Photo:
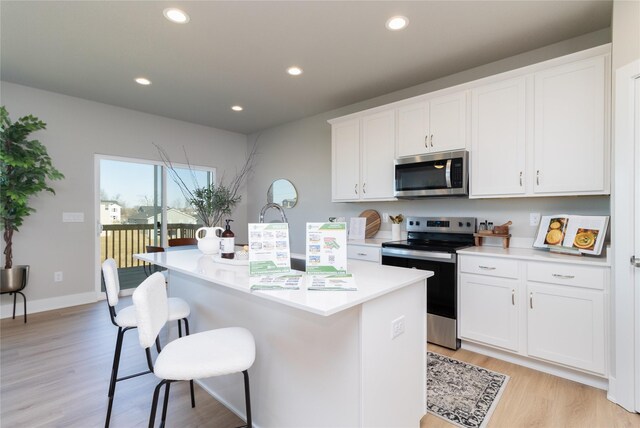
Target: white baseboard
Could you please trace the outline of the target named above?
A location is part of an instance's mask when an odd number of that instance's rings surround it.
[[[96,291],[88,292],[36,300],[27,300],[27,314],[30,314],[63,308],[97,302],[99,298]],[[0,318],[11,318],[13,313],[13,297],[11,297],[10,303],[0,305]],[[16,319],[23,316],[23,306],[22,296],[17,295],[16,304]]]
[[[496,349],[476,343],[466,341],[462,341],[462,348],[481,354],[523,366],[546,373],[563,378],[604,390],[608,390],[609,383],[607,378],[602,377],[581,372],[553,364],[537,360],[527,357]]]

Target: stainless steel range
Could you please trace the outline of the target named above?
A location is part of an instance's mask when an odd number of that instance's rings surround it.
[[[447,348],[456,349],[460,348],[460,342],[457,338],[457,259],[456,250],[474,245],[473,234],[476,230],[476,219],[467,217],[407,217],[408,240],[382,243],[382,264],[433,271],[435,275],[428,279],[427,292],[427,341]]]

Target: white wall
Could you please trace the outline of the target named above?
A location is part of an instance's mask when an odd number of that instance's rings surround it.
[[[304,251],[304,224],[308,221],[325,221],[330,216],[355,216],[366,209],[377,209],[380,213],[436,216],[443,215],[470,216],[500,224],[509,220],[515,222],[511,230],[514,237],[532,238],[537,228],[529,226],[529,212],[554,213],[570,213],[590,215],[609,215],[609,197],[566,197],[513,199],[505,200],[429,199],[414,201],[351,203],[331,203],[331,129],[326,120],[333,118],[506,71],[610,42],[610,30],[606,29],[529,52],[389,94],[263,131],[249,136],[250,141],[256,140],[260,149],[260,161],[253,180],[249,184],[248,218],[256,220],[260,208],[266,201],[267,190],[271,182],[278,178],[287,178],[293,182],[299,193],[298,205],[287,211],[291,232],[292,249],[297,252]],[[390,230],[390,224],[383,224],[382,230]]]
[[[0,81],[1,103],[6,106],[13,120],[27,114],[33,114],[47,123],[47,129],[32,135],[46,146],[54,164],[65,176],[65,180],[53,182],[56,196],[44,193],[30,201],[37,212],[28,217],[14,238],[13,251],[15,264],[31,264],[31,276],[25,293],[32,304],[29,312],[43,306],[38,300],[45,299],[54,305],[77,301],[77,295],[94,296],[97,261],[95,255],[96,236],[94,184],[94,154],[103,154],[153,160],[160,160],[153,142],[164,148],[173,162],[184,162],[183,145],[193,164],[216,167],[219,177],[227,170],[227,176],[233,176],[236,168],[242,166],[247,152],[246,136],[239,134],[165,118]],[[84,212],[85,223],[62,223],[62,211]],[[238,207],[234,216],[237,225],[246,223],[246,191],[243,191],[243,201]],[[54,271],[64,271],[64,282],[53,283]],[[237,236],[246,241],[246,231],[238,227]],[[3,295],[2,301],[4,310],[11,297]]]

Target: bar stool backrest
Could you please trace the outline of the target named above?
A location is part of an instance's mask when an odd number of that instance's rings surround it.
[[[105,286],[106,291],[107,299],[109,306],[114,307],[118,304],[119,298],[120,287],[117,268],[116,262],[113,258],[109,258],[103,262],[102,269]]]
[[[157,272],[145,279],[136,289],[133,294],[132,298],[136,311],[136,317],[140,344],[145,350],[154,344],[159,333],[168,320],[168,301],[165,284],[165,278],[161,273]]]

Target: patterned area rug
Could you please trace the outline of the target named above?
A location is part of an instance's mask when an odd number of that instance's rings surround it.
[[[435,353],[427,352],[427,408],[429,412],[455,425],[465,428],[484,428],[498,402],[501,395],[510,377]]]

